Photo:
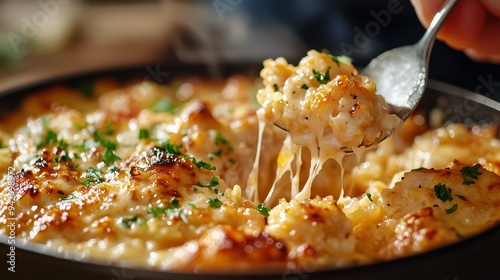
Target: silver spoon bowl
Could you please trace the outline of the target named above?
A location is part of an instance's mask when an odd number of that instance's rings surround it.
[[[371,78],[377,86],[377,93],[383,96],[388,106],[389,112],[395,114],[404,121],[416,108],[424,93],[427,85],[429,60],[433,45],[437,34],[442,25],[459,0],[449,0],[439,12],[434,17],[429,27],[424,35],[416,44],[407,46],[399,47],[385,52],[372,60],[365,68],[360,71],[360,74]]]

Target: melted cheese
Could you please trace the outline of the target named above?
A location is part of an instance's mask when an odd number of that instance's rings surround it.
[[[313,182],[328,159],[335,159],[343,170],[342,161],[347,151],[353,151],[359,159],[367,147],[372,145],[399,127],[402,122],[397,116],[388,113],[383,98],[375,93],[377,86],[367,77],[359,76],[351,63],[343,58],[312,50],[295,66],[291,65],[283,58],[264,61],[264,69],[260,72],[265,86],[257,93],[257,99],[261,105],[258,115],[261,119],[261,126],[264,122],[285,129],[288,134],[278,158],[278,167],[274,185],[265,201],[269,206],[276,190],[275,185],[286,173],[290,173],[292,178],[291,196],[299,200],[310,198]],[[298,178],[302,164],[298,160],[296,168],[292,170],[292,162],[299,157],[304,146],[311,153],[309,170],[306,183],[300,187]],[[251,189],[257,188],[257,184],[250,184]],[[340,195],[342,197],[344,191],[342,187]]]

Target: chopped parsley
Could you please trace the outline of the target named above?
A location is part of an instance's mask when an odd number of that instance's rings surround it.
[[[183,222],[187,224],[189,222],[185,213],[182,208],[178,208],[174,209],[166,209],[165,213],[170,217],[176,217],[176,216],[180,217]]]
[[[58,148],[65,150],[69,147],[69,144],[64,141],[65,140],[60,140],[58,144]]]
[[[459,205],[455,204],[450,208],[445,210],[446,214],[450,214],[456,211],[458,207],[458,206]]]
[[[452,190],[451,188],[447,188],[444,184],[439,183],[435,185],[434,190],[436,194],[436,196],[444,202],[447,201],[452,201],[453,197],[451,196]],[[445,210],[446,214],[450,214],[456,211],[458,207],[458,204],[454,204],[451,208]],[[460,198],[461,199],[465,199],[465,197],[458,195],[456,196]]]
[[[121,222],[123,226],[128,227],[126,228],[131,228],[131,227],[133,223],[138,221],[138,215],[136,214],[137,215],[122,217],[122,218]]]
[[[370,202],[373,202],[371,193],[366,193],[366,197],[368,198]]]
[[[184,158],[191,160],[193,164],[197,166],[198,168],[203,169],[212,170],[216,170],[216,167],[211,165],[210,164],[200,160],[196,160],[194,157],[186,155],[182,155],[179,157]]]
[[[231,144],[223,135],[220,131],[214,130],[209,130],[209,134],[213,137],[215,138],[215,144],[219,146],[226,146],[228,151],[230,152],[233,151],[233,148]]]
[[[60,156],[55,156],[54,158],[54,162],[56,163],[60,163],[61,161],[65,161],[69,163],[71,163],[72,159],[65,153],[64,153]]]
[[[220,208],[222,205],[224,203],[217,198],[212,198],[214,199],[209,199],[208,202],[209,207],[216,208]]]
[[[169,204],[170,205],[173,207],[177,207],[181,206],[179,204],[179,200],[177,199],[172,199]]]
[[[188,221],[187,217],[182,208],[180,208],[179,200],[178,200],[174,198],[164,207],[150,207],[148,210],[148,214],[154,216],[152,217],[156,217],[160,215],[165,214],[170,217],[175,217],[177,216],[181,218],[181,219],[184,223],[188,223]]]
[[[148,130],[144,129],[140,129],[139,134],[139,138],[140,140],[144,139],[148,139],[150,138],[150,134]]]
[[[451,195],[452,190],[451,189],[446,187],[446,185],[439,183],[434,186],[434,190],[437,197],[444,202],[447,201],[452,201],[453,199]]]
[[[263,203],[260,203],[256,208],[260,213],[266,217],[270,216],[269,215],[270,208],[264,207]]]
[[[164,213],[165,213],[165,208],[161,207],[155,207],[153,208],[149,208],[148,210],[148,214],[153,215],[151,216],[155,217]]]
[[[196,160],[195,158],[192,158],[192,162],[198,167],[201,169],[216,170],[216,167],[209,164],[205,162]]]
[[[169,142],[164,142],[160,144],[162,145],[157,147],[157,148],[164,149],[166,150],[168,154],[173,155],[181,155],[180,149],[182,148],[182,145],[178,144],[180,145],[173,144]]]
[[[308,87],[305,83],[301,86],[301,88],[306,90],[309,89],[309,85]]]
[[[273,84],[273,88],[275,92],[279,91],[279,88],[277,84]]]
[[[321,84],[326,84],[328,83],[330,79],[329,74],[330,67],[329,66],[327,70],[324,75],[314,69],[312,70],[313,74],[317,81]]]
[[[107,173],[111,173],[118,172],[120,169],[119,168],[115,166],[111,166],[110,168],[109,166]]]
[[[101,143],[105,148],[104,155],[103,153],[102,158],[106,165],[108,166],[112,165],[115,161],[122,159],[115,154],[115,150],[117,146],[117,142],[105,139],[104,138],[101,142]]]
[[[38,141],[36,145],[37,149],[39,149],[47,145],[54,144],[58,142],[58,134],[51,130],[48,130],[47,134],[46,134],[44,139],[40,141]]]
[[[217,157],[220,157],[222,154],[224,146],[227,152],[232,152],[233,148],[231,144],[223,135],[220,131],[214,130],[209,130],[208,132],[211,138],[214,138],[215,144],[221,148],[216,151],[210,153],[206,156],[211,160],[212,160]]]
[[[101,171],[92,167],[89,167],[86,172],[86,177],[87,179],[83,181],[79,181],[75,179],[75,181],[85,186],[88,186],[93,183],[101,183],[105,181],[105,179],[101,177]]]
[[[340,63],[347,64],[353,63],[352,62],[352,58],[344,55],[337,56],[333,55],[330,55],[331,59],[340,67]]]
[[[222,150],[220,149],[214,152],[210,153],[207,155],[210,160],[212,160],[217,157],[220,157],[222,153]]]
[[[213,176],[212,177],[208,185],[203,185],[201,182],[197,182],[197,186],[211,189],[212,188],[219,185],[219,179],[217,177]]]
[[[112,121],[110,120],[108,120],[107,123],[107,127],[105,131],[105,134],[108,135],[112,135],[114,134],[114,130]]]
[[[478,164],[473,165],[475,166],[468,166],[464,167],[459,171],[462,173],[463,177],[463,184],[466,185],[474,184],[476,182],[472,179],[478,179],[479,175],[480,175],[483,173],[479,171],[480,165]]]
[[[57,193],[61,195],[64,195],[64,192],[62,190],[58,190]]]
[[[114,130],[112,126],[112,122],[108,120],[107,126],[105,130],[95,129],[95,127],[91,126],[88,127],[89,132],[93,135],[93,139],[85,139],[82,143],[77,145],[72,146],[82,152],[96,149],[101,146],[104,147],[104,151],[101,154],[102,161],[108,166],[112,166],[115,161],[122,159],[116,155],[115,151],[118,145],[117,141],[103,138],[107,135],[114,135]]]

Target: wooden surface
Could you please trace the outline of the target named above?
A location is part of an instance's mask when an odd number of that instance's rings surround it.
[[[69,75],[102,69],[121,67],[147,65],[165,60],[170,43],[175,34],[175,18],[171,17],[172,9],[161,2],[148,2],[141,4],[115,4],[83,5],[78,12],[78,22],[67,36],[71,36],[65,45],[58,49],[47,52],[40,53],[32,46],[40,43],[34,39],[30,39],[29,43],[32,48],[28,54],[19,58],[8,66],[0,67],[0,92],[10,89],[20,87],[62,75]],[[37,11],[37,6],[33,9],[12,17],[15,24],[17,19],[24,17],[30,19],[30,15]],[[23,36],[22,29],[7,30]],[[49,25],[42,31],[50,34]],[[64,20],[57,24],[65,24]]]

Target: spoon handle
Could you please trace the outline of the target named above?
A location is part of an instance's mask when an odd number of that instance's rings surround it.
[[[425,58],[427,65],[429,60],[431,51],[435,41],[436,36],[438,32],[448,16],[451,12],[456,4],[457,4],[459,0],[448,0],[444,6],[434,17],[431,23],[423,37],[418,41],[417,45],[421,50],[424,58]]]

